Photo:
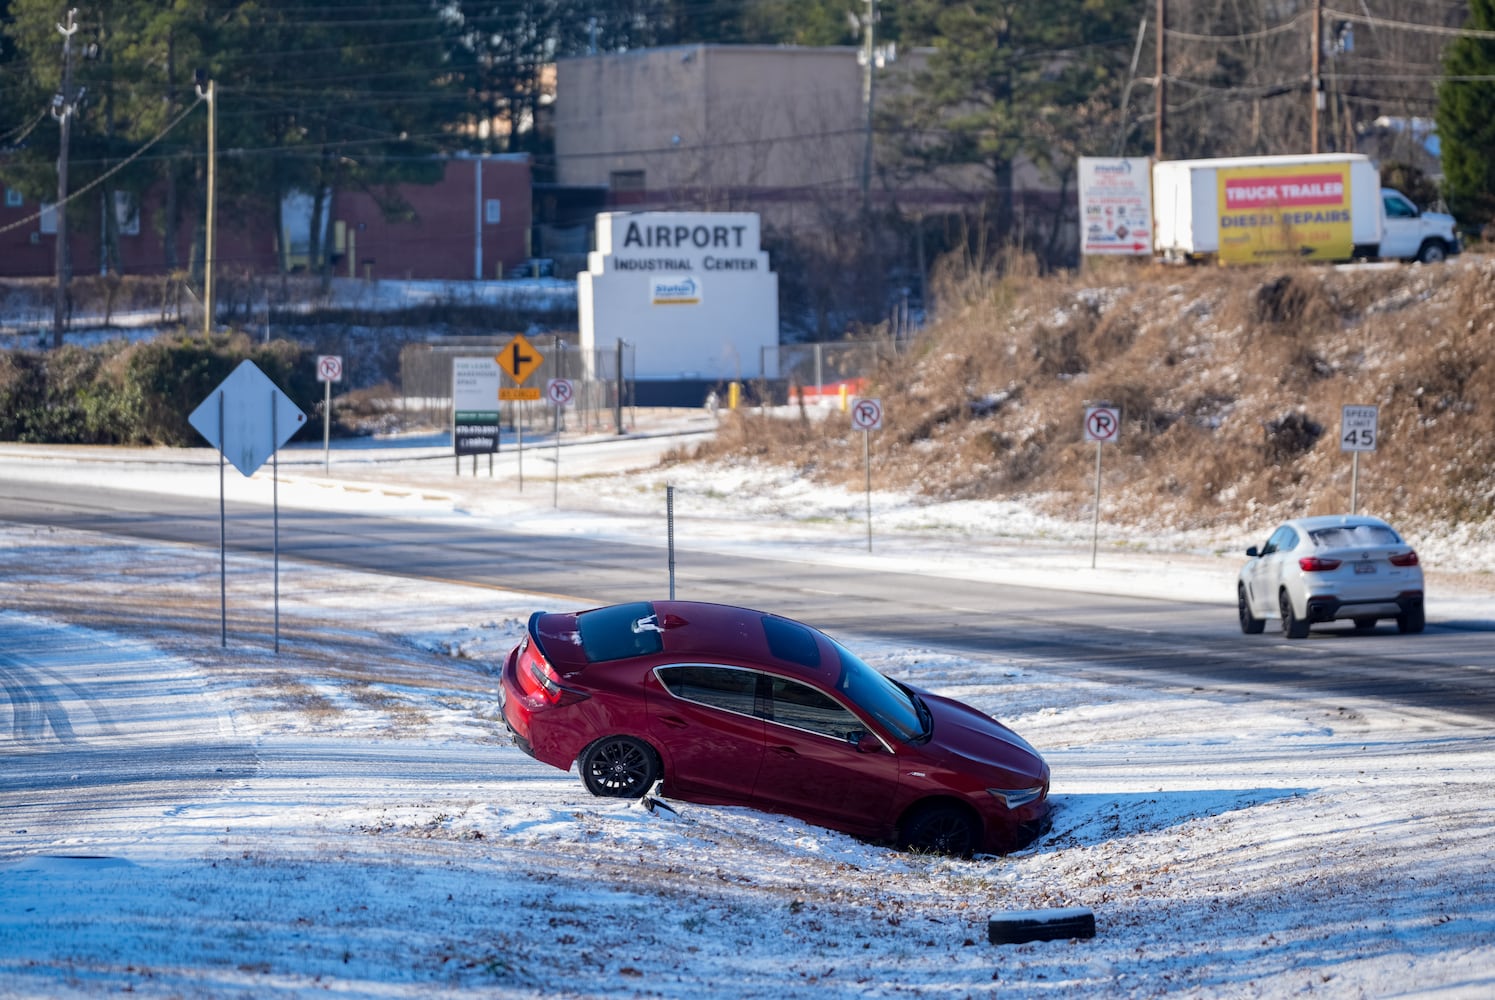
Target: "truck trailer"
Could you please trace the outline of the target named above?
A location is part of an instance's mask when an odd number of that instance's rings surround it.
[[[1365,154],[1329,154],[1267,156],[1161,161],[1151,168],[1154,253],[1173,261],[1217,260],[1222,263],[1244,263],[1304,259],[1326,260],[1387,259],[1433,262],[1462,251],[1453,217],[1421,210],[1401,192],[1381,187],[1378,169]]]

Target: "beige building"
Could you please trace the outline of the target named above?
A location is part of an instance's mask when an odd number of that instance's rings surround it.
[[[558,184],[608,187],[619,203],[666,200],[701,210],[728,210],[771,197],[790,204],[859,191],[867,123],[857,49],[691,45],[567,59],[558,63],[554,118]]]
[[[843,210],[860,204],[869,121],[864,95],[864,71],[859,48],[691,45],[570,58],[558,62],[553,115],[558,185],[607,188],[611,206],[704,211],[754,210],[762,214],[766,224],[819,223],[827,206]],[[975,166],[953,168],[915,178],[887,168],[886,155],[874,149],[869,188],[874,201],[915,215],[968,208],[991,193],[991,174]],[[883,97],[898,91],[929,55],[917,49],[877,64],[874,93]],[[1059,185],[1024,162],[1013,173],[1019,202],[1052,196]]]

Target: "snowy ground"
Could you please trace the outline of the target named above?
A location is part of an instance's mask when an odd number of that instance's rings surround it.
[[[218,647],[217,552],[0,524],[0,673],[12,702],[0,758],[56,766],[49,788],[13,786],[0,770],[0,996],[79,997],[126,991],[153,997],[612,997],[1489,996],[1495,992],[1495,742],[1483,721],[1380,704],[1185,685],[1165,691],[1075,679],[1067,664],[996,659],[841,636],[884,671],[968,701],[1013,725],[1051,761],[1055,832],[1019,856],[961,861],[904,856],[791,820],[745,810],[679,805],[678,815],[588,797],[576,778],[533,763],[511,746],[495,707],[493,672],[536,600],[521,594],[282,563],[280,655],[271,650],[272,574],[261,559],[230,559],[234,615],[228,648]],[[662,537],[664,488],[673,484],[681,543],[912,570],[922,564],[975,579],[1210,599],[1229,617],[1237,553],[1266,526],[1242,526],[1239,537],[1136,540],[1105,524],[1092,570],[1091,525],[1046,522],[1013,505],[922,505],[894,494],[873,497],[874,551],[867,552],[864,495],[816,489],[769,469],[644,469],[660,443],[631,438],[559,453],[529,452],[522,494],[507,456],[492,480],[433,448],[338,449],[325,476],[319,448],[282,453],[280,503],[538,526],[593,537]],[[137,482],[217,498],[213,456],[0,446],[0,478]],[[1095,911],[1096,938],[1000,947],[985,940],[992,912],[1072,906]],[[1489,581],[1495,552],[1479,539],[1415,538],[1428,563],[1443,555],[1465,587]],[[1495,619],[1491,592],[1454,589],[1432,577],[1429,618]],[[246,480],[229,470],[231,497],[269,500],[269,476]],[[149,778],[163,766],[178,778],[165,788]],[[697,416],[662,429],[699,431]],[[50,697],[24,700],[21,683]]]

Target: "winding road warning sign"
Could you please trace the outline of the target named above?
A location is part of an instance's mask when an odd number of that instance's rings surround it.
[[[1099,406],[1087,408],[1085,412],[1084,440],[1102,443],[1115,442],[1119,434],[1120,422],[1120,412],[1118,408]]]

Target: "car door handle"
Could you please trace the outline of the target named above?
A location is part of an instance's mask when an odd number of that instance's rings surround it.
[[[781,757],[790,758],[797,758],[799,755],[792,747],[783,745],[769,747],[770,751]]]
[[[689,723],[684,719],[680,717],[672,715],[659,716],[659,722],[663,725],[677,729],[684,729],[689,727]]]

